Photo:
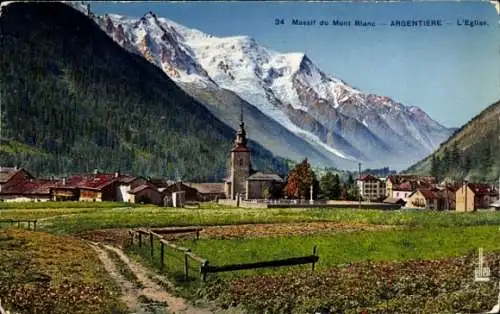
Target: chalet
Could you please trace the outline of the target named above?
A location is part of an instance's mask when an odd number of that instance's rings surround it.
[[[357,180],[357,185],[360,192],[361,196],[364,200],[375,201],[385,196],[385,182],[378,178],[372,175],[361,175]]]
[[[0,192],[5,188],[10,185],[11,185],[30,179],[34,179],[34,176],[24,169],[15,167],[0,167]]]
[[[417,189],[408,196],[408,200],[406,206],[410,208],[422,208],[435,210],[439,210],[439,202],[440,196],[438,192],[434,190],[426,189]]]
[[[498,191],[494,187],[487,184],[475,183],[466,183],[456,190],[456,211],[464,212],[473,211],[480,209],[484,209],[489,208],[491,204],[498,200]]]
[[[141,177],[137,177],[122,175],[120,175],[118,179],[118,183],[116,197],[116,201],[121,202],[132,202],[130,198],[131,194],[129,193],[128,192],[137,187],[146,183],[145,179]]]
[[[172,193],[177,192],[182,192],[182,190],[185,194],[185,201],[190,202],[194,202],[198,201],[198,190],[190,185],[190,183],[178,182],[176,183],[172,183],[167,187],[163,190],[164,195],[166,196],[169,201],[172,199]]]
[[[20,180],[15,183],[9,185],[3,189],[0,193],[0,200],[8,202],[20,202],[51,201],[51,187],[58,183],[57,181],[51,180],[34,179],[30,178],[25,180]]]
[[[76,175],[68,178],[64,178],[51,188],[52,200],[94,201],[129,201],[129,196],[128,191],[141,182],[140,178],[135,184],[136,178],[119,174],[118,172],[114,173],[100,173],[96,171],[92,174]]]
[[[218,201],[218,199],[225,199],[224,183],[186,183],[188,186],[197,190],[197,197],[198,201]]]
[[[130,196],[130,202],[132,203],[151,204],[160,205],[160,206],[164,204],[164,193],[159,191],[158,187],[155,186],[149,183],[145,183],[137,186],[129,191],[127,192]]]

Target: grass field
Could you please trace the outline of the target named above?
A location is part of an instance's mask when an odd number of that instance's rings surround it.
[[[47,203],[46,207],[22,209],[18,207],[6,209],[0,209],[0,219],[13,219],[17,218],[32,219],[41,219],[39,225],[41,229],[50,232],[62,234],[69,233],[77,233],[89,230],[112,228],[157,227],[163,226],[218,225],[270,223],[315,222],[321,221],[363,223],[383,225],[396,225],[412,227],[439,227],[462,226],[491,225],[500,225],[500,213],[496,212],[474,213],[403,211],[388,211],[345,209],[243,209],[220,208],[184,209],[145,206],[131,207],[124,204],[105,204],[102,208],[94,203],[82,203],[89,206],[60,208],[60,203]]]
[[[119,292],[104,269],[99,259],[87,245],[78,240],[44,233],[10,229],[0,229],[0,298],[4,307],[8,310],[23,313],[125,313],[125,308],[119,299]]]
[[[312,254],[313,245],[317,246],[320,260],[314,273],[309,270],[311,265],[224,273],[210,276],[204,288],[200,290],[199,265],[190,262],[190,282],[182,282],[183,254],[167,250],[165,254],[166,274],[180,285],[185,296],[215,298],[223,306],[241,305],[251,312],[279,312],[302,313],[328,309],[334,312],[343,309],[358,313],[364,309],[371,313],[398,312],[410,313],[422,306],[444,313],[485,310],[492,301],[491,285],[470,285],[471,279],[461,278],[471,273],[472,265],[462,265],[464,255],[468,264],[480,246],[487,252],[500,252],[500,212],[463,213],[445,212],[359,210],[355,209],[256,209],[228,208],[212,204],[204,205],[199,209],[184,209],[105,203],[72,203],[66,208],[58,203],[34,204],[25,209],[19,204],[0,207],[0,219],[38,219],[37,229],[56,234],[76,234],[92,230],[116,228],[237,225],[242,229],[244,224],[281,224],[278,228],[286,228],[287,224],[324,222],[398,227],[358,231],[349,229],[314,232],[307,234],[280,232],[257,237],[252,236],[226,239],[203,237],[199,240],[176,240],[215,265],[271,260]],[[393,296],[388,297],[382,282],[384,264],[398,269],[398,286]],[[127,250],[128,254],[140,256],[142,263],[159,270],[159,248],[157,245],[153,261],[148,246],[141,248],[133,247]],[[363,280],[376,280],[370,287],[361,289],[345,270],[348,264],[355,268]],[[420,273],[412,274],[413,282],[406,277],[403,269],[420,266]],[[435,276],[448,286],[435,288]],[[442,275],[437,275],[432,267],[439,264]],[[480,300],[469,307],[463,301]],[[329,292],[323,297],[317,287]],[[453,268],[454,272],[445,272],[446,267]],[[301,294],[295,293],[291,287],[296,287]],[[464,266],[459,272],[457,264]]]

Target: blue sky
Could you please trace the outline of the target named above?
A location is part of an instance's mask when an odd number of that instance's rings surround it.
[[[448,127],[459,127],[493,102],[500,99],[500,27],[498,15],[493,6],[486,2],[396,2],[378,3],[356,2],[257,2],[235,1],[231,2],[139,2],[91,3],[91,9],[95,14],[114,13],[138,18],[151,10],[157,15],[216,36],[248,35],[267,47],[280,52],[304,52],[324,71],[365,92],[388,96],[407,105],[414,105],[423,109],[434,119]],[[328,26],[303,26],[291,25],[291,19],[358,20],[374,21],[377,25],[373,28]],[[445,24],[440,27],[428,27],[406,28],[389,26],[391,20],[440,19]],[[489,25],[472,27],[458,26],[457,19],[485,20]],[[285,25],[273,25],[276,18],[285,19]]]

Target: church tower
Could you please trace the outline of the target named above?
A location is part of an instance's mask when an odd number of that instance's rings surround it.
[[[240,122],[239,129],[237,133],[233,148],[231,151],[230,164],[230,183],[231,181],[230,196],[231,199],[236,199],[238,193],[242,194],[246,193],[246,179],[250,176],[251,170],[251,159],[250,161],[251,150],[247,146],[246,132],[244,128],[243,113],[243,109],[241,109]]]

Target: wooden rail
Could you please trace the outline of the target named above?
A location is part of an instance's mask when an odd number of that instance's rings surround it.
[[[289,266],[305,264],[313,264],[320,260],[318,256],[310,255],[312,256],[297,257],[278,260],[269,261],[252,263],[239,264],[235,264],[220,266],[215,266],[207,265],[203,270],[208,273],[212,273],[232,271],[252,269],[274,267]]]
[[[31,224],[33,224],[33,231],[36,231],[36,228],[37,220],[20,220],[6,219],[2,219],[4,220],[0,220],[0,223],[10,223],[10,226],[15,226],[17,223],[17,227],[20,228],[22,223],[27,223],[28,225],[28,230],[31,230]]]
[[[190,233],[194,233],[196,234],[196,238],[199,239],[199,233],[204,229],[202,228],[186,227],[188,228],[153,228],[149,230],[157,234],[171,234]]]
[[[144,235],[149,236],[150,253],[152,258],[154,257],[154,238],[158,239],[160,243],[160,269],[163,270],[165,265],[165,259],[164,257],[166,248],[170,248],[178,251],[184,253],[184,276],[185,280],[189,280],[189,258],[206,266],[207,261],[191,252],[191,249],[180,246],[162,238],[163,237],[159,234],[150,230],[138,229],[136,230],[129,230],[129,234],[131,235],[131,243],[134,244],[134,233],[137,233],[139,242],[139,247],[142,247],[142,236]],[[201,265],[200,268],[200,273],[203,279],[205,278],[205,274],[201,272]],[[202,229],[196,228],[195,232],[196,231]],[[192,230],[187,232],[193,232]]]
[[[150,253],[152,258],[154,257],[154,238],[158,239],[160,246],[160,269],[163,270],[165,265],[164,252],[168,248],[184,253],[184,279],[188,281],[189,259],[190,259],[200,264],[199,270],[202,281],[205,281],[208,273],[213,273],[261,268],[276,267],[290,266],[308,264],[312,264],[312,269],[314,272],[315,266],[319,259],[316,246],[313,247],[313,255],[275,260],[250,263],[223,265],[222,266],[210,265],[207,260],[191,252],[191,249],[180,246],[162,238],[161,234],[157,233],[158,229],[154,229],[156,231],[142,229],[128,230],[131,237],[131,243],[134,244],[134,235],[137,234],[139,242],[137,246],[142,247],[142,236],[149,236]],[[192,231],[200,228],[184,228],[184,230],[190,230]]]

